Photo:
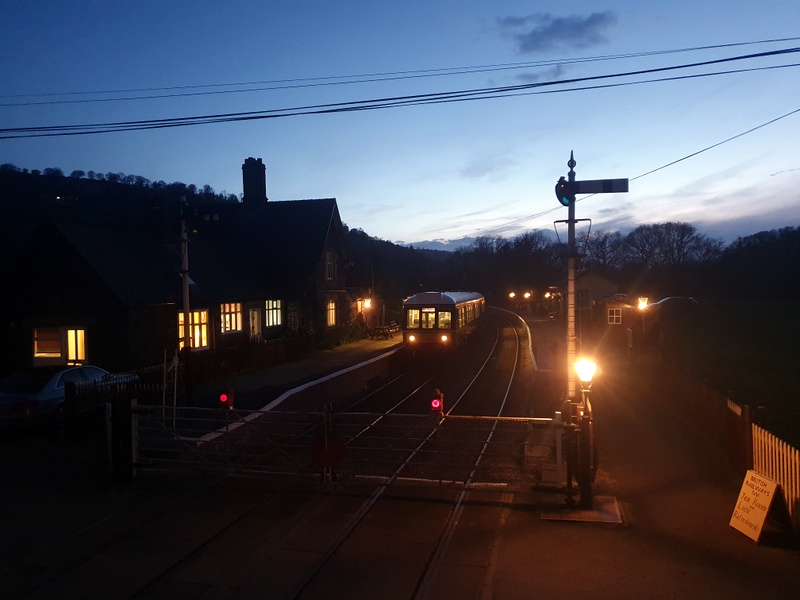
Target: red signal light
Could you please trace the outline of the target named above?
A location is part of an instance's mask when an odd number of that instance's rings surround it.
[[[234,396],[232,390],[227,390],[220,393],[219,398],[220,406],[225,409],[232,410],[233,406]]]
[[[431,412],[434,413],[443,414],[444,395],[438,388],[433,390],[433,397],[430,403]]]

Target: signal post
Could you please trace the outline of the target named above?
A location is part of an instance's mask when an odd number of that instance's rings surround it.
[[[566,181],[563,175],[557,183],[555,190],[557,198],[562,205],[568,207],[568,267],[567,290],[567,378],[568,385],[567,396],[570,401],[574,400],[576,396],[575,358],[576,352],[575,313],[575,263],[578,256],[575,240],[575,226],[578,221],[575,217],[576,194],[615,193],[628,191],[628,179],[613,179],[576,181],[574,168],[577,164],[572,151],[567,165],[570,169]]]
[[[628,179],[576,180],[574,168],[576,164],[572,150],[567,165],[570,169],[566,180],[562,175],[555,187],[556,197],[562,205],[568,207],[568,257],[567,296],[567,398],[574,411],[576,402],[576,373],[575,369],[576,359],[575,295],[575,266],[578,256],[575,238],[575,228],[577,221],[575,214],[576,194],[614,193],[628,192]],[[581,493],[581,505],[586,508],[591,507],[591,492],[593,444],[591,407],[586,400],[581,414],[574,417],[579,418],[578,429],[581,450],[578,457],[578,470],[577,477]]]

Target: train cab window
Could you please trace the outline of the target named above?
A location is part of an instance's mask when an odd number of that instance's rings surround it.
[[[406,327],[409,328],[418,329],[420,326],[420,309],[408,309],[407,312]]]
[[[421,323],[422,329],[433,329],[435,326],[436,311],[435,308],[423,308],[421,317],[422,317]]]
[[[442,311],[438,313],[438,329],[450,329],[452,326],[452,313],[448,311]]]

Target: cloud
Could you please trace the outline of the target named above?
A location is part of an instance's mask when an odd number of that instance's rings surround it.
[[[603,44],[608,41],[603,32],[617,23],[616,13],[609,11],[591,13],[588,17],[574,15],[565,17],[556,17],[548,13],[525,16],[511,16],[500,19],[499,24],[502,30],[514,32],[523,28],[531,28],[523,33],[512,33],[520,54],[528,54],[566,49],[587,48]]]
[[[515,162],[509,158],[500,156],[491,156],[472,160],[460,170],[461,176],[468,179],[480,179],[490,177],[497,178],[502,176]]]
[[[518,75],[517,78],[522,81],[528,83],[536,83],[540,81],[552,81],[560,79],[565,74],[566,70],[563,64],[556,64],[549,68],[535,73],[526,72]]]
[[[800,168],[794,168],[790,169],[786,169],[773,173],[770,174],[770,177],[792,172],[800,170]]]

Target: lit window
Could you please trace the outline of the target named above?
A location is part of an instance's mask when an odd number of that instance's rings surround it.
[[[452,313],[448,311],[443,311],[438,313],[438,329],[450,329],[452,320]]]
[[[326,318],[327,326],[332,327],[336,325],[336,306],[335,301],[331,300],[327,302]]]
[[[265,325],[269,327],[279,326],[283,324],[283,319],[282,314],[283,304],[282,300],[267,300],[265,306],[265,312],[266,316]]]
[[[241,303],[226,303],[221,305],[220,310],[220,318],[221,332],[224,333],[242,330],[242,318]]]
[[[422,329],[433,329],[435,325],[436,309],[434,308],[423,308],[421,316],[422,318],[421,323]]]
[[[608,308],[608,324],[622,324],[622,312],[621,308]]]
[[[34,358],[61,358],[62,354],[61,343],[61,334],[59,328],[38,328],[34,330]]]
[[[420,325],[420,309],[408,309],[407,314],[407,319],[406,324],[407,328],[419,329]]]
[[[85,362],[86,358],[85,329],[55,328],[34,328],[34,362],[41,362],[57,362],[63,362],[71,364]]]
[[[190,343],[190,347],[196,349],[209,348],[208,325],[208,311],[193,311],[189,313]],[[179,349],[184,348],[184,313],[179,311],[178,315],[179,337]]]
[[[85,344],[85,330],[81,329],[69,329],[67,332],[67,360],[71,363],[80,363],[86,361]]]

